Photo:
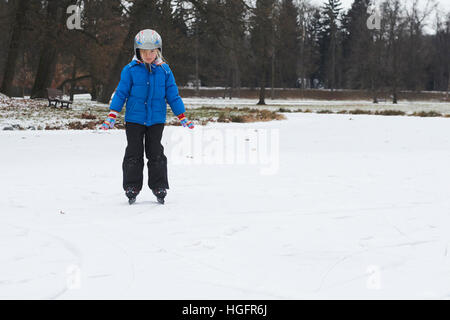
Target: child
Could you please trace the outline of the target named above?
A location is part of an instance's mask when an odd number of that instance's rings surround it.
[[[164,63],[162,53],[162,40],[159,34],[153,30],[147,29],[139,32],[136,36],[134,42],[134,51],[135,55],[132,61],[123,68],[120,81],[110,105],[110,113],[101,128],[105,130],[113,128],[117,117],[126,101],[125,125],[127,140],[127,146],[122,166],[123,172],[123,187],[131,205],[133,204],[142,188],[143,183],[144,151],[147,159],[148,173],[148,185],[157,199],[162,204],[169,188],[167,174],[167,161],[161,141],[163,131],[166,118],[166,100],[172,111],[179,119],[184,127],[193,129],[194,125],[184,116],[185,108],[181,98],[172,72],[168,65]]]

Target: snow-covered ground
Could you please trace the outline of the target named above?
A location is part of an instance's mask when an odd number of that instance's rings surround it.
[[[450,295],[450,169],[449,119],[441,118],[329,115],[295,113],[287,114],[288,120],[265,123],[239,124],[216,123],[190,130],[180,127],[166,127],[163,141],[169,161],[169,192],[164,206],[157,203],[146,186],[134,206],[129,206],[121,188],[121,164],[126,141],[123,131],[0,131],[0,298],[93,299],[104,298],[189,299],[304,299],[353,298],[362,299],[429,298],[448,299]],[[235,146],[229,141],[236,134]]]
[[[417,111],[435,111],[445,113],[450,113],[450,102],[432,101],[412,101],[400,100],[396,105],[390,101],[386,101],[375,104],[367,100],[323,100],[301,99],[273,99],[267,98],[265,108],[287,108],[291,107],[293,110],[298,109],[309,109],[314,111],[327,109],[333,111],[361,109],[374,111],[381,110],[398,110],[410,113]],[[244,99],[202,98],[183,98],[184,103],[191,108],[206,106],[219,107],[253,107],[262,108],[262,106],[256,106],[257,100],[253,99]]]
[[[208,121],[216,121],[220,115],[220,108],[240,108],[241,115],[245,115],[245,109],[266,109],[276,112],[299,112],[351,113],[353,111],[374,113],[388,110],[401,111],[407,116],[420,112],[435,112],[434,116],[450,116],[450,102],[428,101],[400,101],[397,105],[389,102],[382,102],[376,105],[368,101],[336,101],[293,99],[266,100],[267,105],[263,106],[256,105],[257,100],[249,99],[196,98],[183,98],[187,111],[187,116],[197,124]],[[0,94],[0,130],[46,130],[74,128],[93,128],[103,121],[108,112],[109,105],[91,101],[91,96],[87,94],[75,95],[73,105],[69,110],[65,109],[48,108],[46,100],[33,100],[17,98],[10,99]],[[178,120],[169,110],[168,117],[168,123],[174,121],[178,124]],[[92,115],[93,117],[84,118],[84,115]]]
[[[313,111],[323,110],[325,109],[333,111],[361,109],[374,111],[387,110],[398,110],[410,113],[423,111],[427,112],[432,111],[440,112],[444,114],[450,114],[450,102],[434,101],[412,101],[400,100],[398,104],[394,104],[390,101],[386,101],[375,104],[367,100],[322,100],[300,99],[266,99],[266,106],[256,106],[257,99],[239,99],[235,98],[231,99],[215,98],[182,98],[187,108],[212,107],[220,107],[218,108],[233,107],[265,108],[269,109],[278,108],[306,109]],[[85,106],[91,104],[95,106],[103,106],[106,108],[109,106],[95,102],[90,102],[90,94],[81,94],[75,96],[75,100],[74,107],[80,106]]]

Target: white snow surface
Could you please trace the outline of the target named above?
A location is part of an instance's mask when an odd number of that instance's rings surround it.
[[[183,101],[187,109],[205,107],[215,107],[219,108],[234,107],[244,107],[260,109],[269,109],[290,108],[293,110],[300,109],[316,111],[325,109],[335,111],[361,109],[374,111],[389,110],[398,110],[410,113],[423,111],[427,112],[432,111],[440,112],[444,114],[450,114],[450,102],[438,101],[416,101],[400,100],[396,105],[390,101],[386,101],[375,104],[368,100],[326,100],[304,99],[273,99],[267,98],[265,107],[257,105],[258,99],[253,99],[235,98],[231,99],[215,98],[207,98],[183,97]],[[109,105],[103,104],[90,100],[90,94],[80,94],[75,96],[74,108],[77,108],[77,103],[81,103],[85,105],[103,106],[109,109]]]
[[[1,156],[0,161],[0,299],[341,299],[448,299],[450,295],[450,262],[448,245],[450,238],[450,157],[449,118],[434,118],[304,114],[287,114],[288,120],[267,123],[235,124],[216,123],[190,130],[180,127],[166,127],[163,142],[169,161],[169,189],[165,205],[158,204],[145,183],[135,205],[128,205],[122,189],[122,162],[126,141],[124,131],[0,131]],[[272,147],[279,160],[278,171],[263,175],[260,164],[208,164],[204,158],[213,141],[203,146],[201,151],[181,150],[179,140],[192,139],[209,132],[219,144],[227,129],[249,132],[246,142],[254,146],[249,151],[260,152],[250,133],[264,131],[279,138],[279,148]],[[225,145],[224,153],[234,152]]]

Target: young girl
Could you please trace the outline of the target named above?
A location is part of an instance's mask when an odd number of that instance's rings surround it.
[[[135,55],[132,61],[123,68],[120,81],[110,105],[110,113],[101,128],[105,130],[113,128],[117,117],[126,101],[125,125],[127,140],[127,145],[122,167],[123,171],[123,187],[131,205],[133,204],[142,188],[143,183],[144,151],[147,159],[148,173],[148,185],[157,199],[162,204],[169,188],[167,174],[167,161],[161,141],[166,115],[166,101],[170,106],[172,111],[179,119],[184,127],[193,129],[194,125],[184,116],[185,108],[181,98],[172,72],[168,65],[164,63],[162,53],[162,40],[159,34],[153,30],[147,29],[139,32],[136,36],[134,42],[134,49]]]

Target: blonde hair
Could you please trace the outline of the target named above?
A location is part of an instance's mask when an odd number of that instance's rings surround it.
[[[163,57],[162,52],[161,50],[157,50],[157,58],[161,59],[162,61],[167,63],[166,59]]]
[[[160,60],[167,63],[166,59],[163,56],[161,50],[157,49],[156,49],[156,54],[157,54],[155,59],[162,59]],[[155,49],[139,49],[142,50],[155,50]],[[142,60],[142,55],[141,58]]]

